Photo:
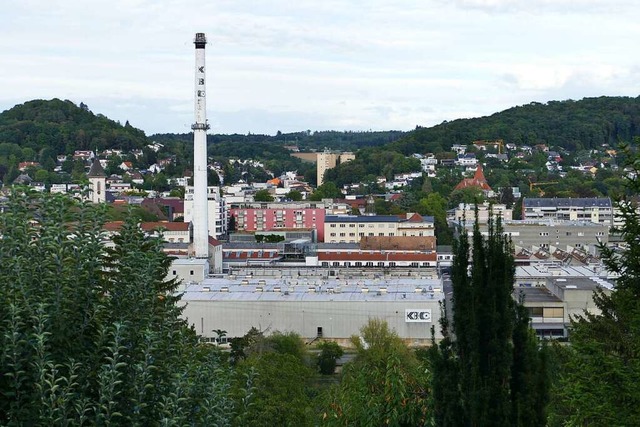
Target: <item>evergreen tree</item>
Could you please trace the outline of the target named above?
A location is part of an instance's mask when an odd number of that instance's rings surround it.
[[[640,172],[640,156],[627,149],[628,165],[631,169],[627,183],[627,196],[616,201],[623,223],[619,231],[623,242],[621,251],[601,246],[602,257],[609,271],[618,275],[614,289],[610,294],[601,289],[596,290],[593,299],[600,313],[586,312],[572,321],[570,340],[571,345],[564,357],[558,373],[560,378],[554,390],[555,403],[552,409],[552,425],[610,425],[623,426],[640,425],[640,240],[640,217],[635,199],[640,191],[638,176]]]
[[[465,233],[454,244],[455,257],[452,272],[453,291],[452,326],[445,308],[441,324],[444,339],[430,350],[433,366],[434,418],[438,426],[539,426],[546,402],[545,381],[539,379],[544,377],[544,353],[539,351],[529,327],[527,310],[513,300],[514,266],[511,243],[503,234],[500,222],[489,222],[487,239],[482,236],[476,219],[471,243]]]

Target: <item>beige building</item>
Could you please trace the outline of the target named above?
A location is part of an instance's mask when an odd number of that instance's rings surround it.
[[[359,243],[363,237],[389,237],[400,236],[407,237],[434,236],[434,222],[433,217],[422,217],[417,214],[408,215],[407,219],[400,216],[386,215],[364,215],[360,216],[350,215],[339,216],[329,215],[325,217],[324,230],[324,243]]]
[[[326,171],[335,168],[339,164],[347,162],[355,159],[355,155],[349,152],[347,153],[333,153],[326,151],[321,153],[317,153],[317,185],[319,186],[323,184],[324,180],[324,175]]]
[[[480,224],[488,224],[490,204],[486,202],[480,205],[460,203],[458,207],[454,210],[449,212],[448,220],[458,223],[465,221],[468,223],[475,223],[476,208],[477,206],[478,220]],[[505,204],[493,204],[491,207],[494,219],[501,218],[502,221],[509,221],[513,219],[513,213],[512,209],[508,209]]]

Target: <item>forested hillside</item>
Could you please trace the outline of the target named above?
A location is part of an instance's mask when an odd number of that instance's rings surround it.
[[[78,106],[67,100],[52,99],[54,100],[34,100],[16,106],[0,114],[0,143],[13,144],[18,145],[21,149],[29,148],[37,152],[45,148],[56,154],[70,154],[77,150],[103,150],[107,148],[117,148],[128,150],[142,147],[148,142],[144,132],[131,126],[128,122],[124,125],[109,119],[101,114],[94,114],[83,102]]]
[[[552,101],[545,104],[537,103],[516,107],[485,117],[455,120],[428,128],[417,128],[396,141],[381,146],[359,151],[355,160],[328,171],[326,179],[339,186],[356,182],[369,182],[374,176],[385,176],[389,180],[394,174],[407,172],[407,166],[417,170],[414,165],[401,161],[401,157],[417,153],[421,154],[450,152],[453,144],[469,145],[477,140],[491,140],[502,139],[505,144],[511,143],[518,146],[527,145],[545,144],[555,150],[561,150],[568,156],[606,144],[614,145],[619,142],[631,142],[635,136],[640,136],[640,98],[618,97],[599,97],[573,101]]]
[[[535,102],[522,106],[514,107],[487,117],[456,120],[428,128],[419,128],[386,147],[408,155],[413,153],[447,151],[454,144],[469,144],[475,140],[483,140],[502,139],[507,143],[531,145],[542,143],[572,151],[593,148],[603,144],[613,144],[619,141],[631,141],[634,136],[640,135],[640,97],[598,97],[579,100],[551,101],[545,104]]]

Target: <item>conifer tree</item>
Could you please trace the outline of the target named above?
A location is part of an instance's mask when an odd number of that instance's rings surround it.
[[[558,371],[559,379],[554,388],[554,403],[551,417],[553,425],[608,425],[625,426],[640,425],[640,215],[638,211],[637,196],[640,192],[640,155],[626,147],[629,169],[625,195],[616,202],[623,225],[618,229],[623,243],[616,249],[600,246],[602,257],[609,271],[618,275],[614,290],[608,294],[602,289],[596,290],[593,297],[599,312],[585,312],[573,320],[570,336],[570,345]]]
[[[434,414],[436,426],[539,426],[539,419],[533,418],[527,412],[546,405],[545,380],[537,384],[538,378],[544,378],[544,364],[538,362],[543,357],[529,328],[529,320],[526,310],[512,298],[515,268],[511,243],[503,233],[500,221],[495,223],[490,219],[487,238],[483,237],[476,218],[471,244],[465,232],[454,244],[454,262],[452,272],[453,293],[451,314],[448,318],[446,305],[441,322],[443,340],[431,349],[433,372]]]

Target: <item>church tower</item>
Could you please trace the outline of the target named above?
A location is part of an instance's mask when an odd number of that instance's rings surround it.
[[[89,199],[93,204],[104,203],[106,200],[105,194],[106,192],[106,175],[104,170],[97,157],[94,157],[91,167],[87,176],[90,182],[89,195]]]

